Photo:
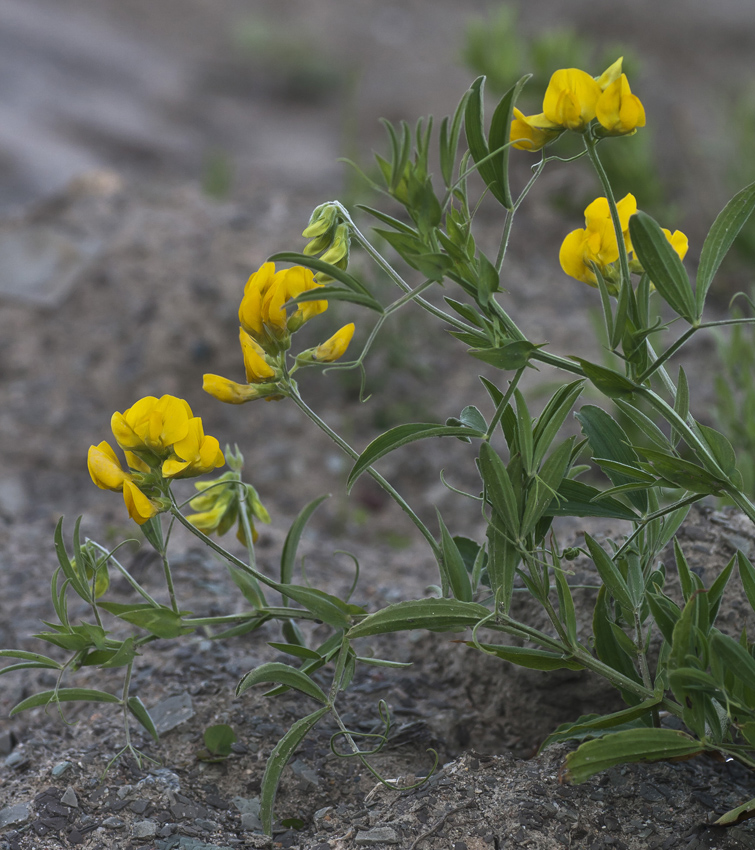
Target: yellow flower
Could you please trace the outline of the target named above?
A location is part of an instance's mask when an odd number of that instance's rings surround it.
[[[272,394],[276,394],[277,388],[274,384],[242,384],[214,374],[204,374],[203,379],[203,390],[221,402],[233,404],[241,404],[261,398],[266,398]]]
[[[671,245],[678,255],[681,260],[683,260],[688,250],[688,238],[685,234],[678,230],[672,234],[669,229],[661,228],[664,234]]]
[[[242,327],[264,350],[274,354],[283,348],[287,348],[290,334],[298,330],[305,321],[327,309],[327,300],[303,302],[289,318],[285,308],[286,303],[304,292],[319,286],[310,270],[297,266],[277,272],[273,263],[265,263],[247,282],[239,310],[239,322]]]
[[[608,135],[625,135],[634,133],[638,127],[644,127],[646,122],[644,107],[638,97],[632,94],[626,75],[622,73],[616,80],[609,84],[601,94],[596,104],[596,117]]]
[[[354,333],[355,327],[354,323],[350,323],[339,330],[331,337],[326,341],[315,348],[313,352],[313,360],[317,362],[332,362],[340,358],[346,351]]]
[[[510,139],[514,148],[533,152],[540,150],[551,141],[558,137],[562,129],[557,125],[552,125],[542,112],[540,115],[525,116],[516,106],[513,111],[514,115],[510,130]]]
[[[173,455],[162,464],[162,473],[164,477],[173,478],[180,478],[191,477],[203,474],[221,466],[225,463],[224,455],[220,449],[218,440],[214,437],[205,435],[203,429],[201,418],[195,417],[190,420],[188,435],[173,445]]]
[[[161,457],[165,456],[175,442],[184,438],[188,432],[189,422],[193,415],[190,407],[185,400],[169,395],[164,395],[160,399],[150,396],[143,398],[122,414],[118,412],[114,413],[111,422],[112,431],[120,447],[125,450],[135,452],[148,452]]]
[[[610,267],[619,257],[618,245],[606,198],[598,198],[585,209],[585,228],[572,231],[563,241],[559,256],[561,266],[565,273],[592,286],[597,286],[597,279],[590,264],[595,263],[604,275],[610,277],[611,273]],[[629,219],[637,210],[636,200],[633,195],[629,194],[616,204],[623,236],[627,250],[631,250],[628,228]]]
[[[124,471],[113,449],[106,441],[102,441],[98,446],[90,446],[87,459],[89,473],[95,485],[101,489],[106,489],[116,491],[122,491],[124,481],[130,479],[130,475]]]
[[[129,515],[137,524],[142,525],[159,512],[158,506],[153,502],[131,481],[128,480],[124,482],[123,491],[124,499]]]
[[[596,80],[601,90],[604,91],[611,84],[621,76],[623,65],[623,57],[621,57],[607,68]]]
[[[242,328],[239,328],[240,334],[240,341],[242,350],[247,381],[251,383],[264,381],[271,378],[276,378],[278,374],[276,370],[265,360],[265,353],[261,346]]]
[[[140,525],[158,513],[159,507],[142,492],[133,481],[133,476],[123,470],[119,461],[112,448],[106,441],[102,441],[98,446],[90,446],[88,454],[88,468],[93,481],[99,488],[123,492],[125,503],[130,517]]]
[[[543,110],[546,119],[554,125],[576,131],[583,131],[595,116],[596,103],[601,94],[601,87],[594,78],[582,70],[572,68],[558,70],[552,75],[544,97]]]

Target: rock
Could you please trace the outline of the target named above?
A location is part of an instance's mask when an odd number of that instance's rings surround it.
[[[0,755],[6,756],[10,754],[16,745],[17,741],[16,737],[11,730],[5,730],[0,733]],[[0,504],[0,512],[2,511],[2,507]]]
[[[7,756],[4,762],[5,766],[17,769],[23,767],[29,762],[25,752],[21,749],[17,749]]]
[[[28,803],[21,803],[3,808],[0,812],[0,829],[4,828],[11,825],[15,825],[23,823],[28,819],[30,814]]]
[[[122,819],[118,817],[113,816],[107,818],[102,821],[102,826],[108,829],[119,829],[124,827],[125,823]]]
[[[54,777],[60,777],[65,773],[72,767],[72,763],[67,761],[57,763],[52,769],[50,774]]]
[[[148,820],[142,820],[134,823],[132,830],[132,837],[137,839],[152,838],[157,834],[157,825],[154,821]]]
[[[61,797],[60,802],[64,805],[73,808],[78,808],[79,806],[78,799],[73,787],[69,786]]]
[[[317,787],[320,783],[320,779],[315,771],[300,759],[295,759],[290,765],[292,771],[302,782],[306,786]]]
[[[362,846],[371,846],[381,844],[399,844],[399,838],[395,830],[390,827],[376,827],[369,830],[359,832],[355,840],[355,844]]]
[[[154,706],[149,710],[158,733],[163,734],[170,731],[194,716],[194,711],[191,698],[187,691],[183,693],[166,698]]]

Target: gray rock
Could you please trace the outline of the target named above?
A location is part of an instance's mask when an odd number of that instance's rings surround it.
[[[158,733],[163,734],[177,727],[194,716],[194,711],[191,697],[187,692],[164,699],[149,710]]]
[[[28,819],[30,814],[28,803],[21,803],[3,808],[0,812],[0,829],[11,825],[15,825],[23,823]]]
[[[17,749],[5,758],[4,763],[6,767],[19,768],[27,764],[29,762],[25,752],[21,749]]]
[[[63,805],[74,808],[79,808],[78,798],[72,786],[68,786],[61,798],[60,801]]]
[[[252,814],[259,815],[260,809],[260,797],[249,798],[245,798],[238,796],[232,799],[232,803],[241,814]]]
[[[54,777],[60,777],[65,773],[72,767],[72,763],[67,761],[57,763],[52,769],[50,774]]]
[[[381,844],[399,844],[399,838],[395,830],[390,827],[376,827],[369,830],[359,832],[355,840],[355,844],[362,846],[371,846]]]
[[[16,745],[17,741],[15,736],[11,730],[5,730],[0,733],[0,755],[6,756],[10,754]],[[2,509],[0,505],[0,512]]]
[[[246,832],[263,832],[263,826],[260,818],[257,814],[251,813],[245,813],[241,815],[241,827]]]
[[[121,818],[114,816],[106,818],[102,822],[102,826],[108,829],[119,829],[125,827],[125,822]]]
[[[133,786],[129,784],[126,784],[121,786],[117,789],[116,793],[119,799],[123,799],[130,793],[133,788]]]
[[[299,759],[295,759],[290,765],[292,772],[306,785],[317,787],[320,783],[320,779],[316,772],[304,762]]]
[[[150,838],[154,837],[157,833],[157,825],[154,821],[148,820],[142,820],[134,823],[132,830],[132,837],[139,839]]]

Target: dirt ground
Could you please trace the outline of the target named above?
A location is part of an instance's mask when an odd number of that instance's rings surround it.
[[[0,646],[44,651],[30,636],[54,616],[49,597],[55,523],[63,514],[67,540],[80,513],[85,533],[107,544],[135,534],[119,496],[95,489],[84,467],[87,447],[109,437],[109,416],[147,393],[183,395],[221,442],[239,443],[249,475],[274,519],[257,544],[261,566],[274,576],[289,523],[309,500],[326,491],[333,495],[315,514],[302,544],[309,580],[339,594],[352,583],[354,553],[362,568],[355,601],[372,609],[408,596],[419,597],[437,580],[431,555],[401,513],[367,480],[345,498],[346,459],[287,402],[231,407],[214,402],[200,390],[203,371],[241,378],[235,313],[247,275],[276,250],[301,250],[301,232],[314,205],[336,196],[353,203],[367,199],[339,155],[369,163],[369,151],[384,149],[379,117],[397,120],[450,112],[474,76],[459,60],[465,20],[496,8],[492,2],[440,0],[285,0],[160,0],[0,0],[0,391]],[[753,777],[735,765],[705,761],[617,768],[578,787],[559,784],[563,746],[534,755],[553,727],[589,711],[618,708],[614,694],[579,674],[538,675],[477,656],[445,635],[415,634],[403,643],[385,637],[373,645],[377,655],[413,663],[401,671],[367,668],[343,699],[350,726],[366,733],[378,728],[378,700],[388,702],[395,726],[375,768],[406,786],[428,772],[437,749],[440,769],[428,783],[412,791],[386,790],[360,765],[332,754],[328,725],[306,741],[283,777],[274,846],[315,850],[394,846],[410,850],[508,848],[755,848],[755,831],[747,824],[725,832],[707,825],[722,812],[755,795]],[[101,706],[67,707],[64,720],[38,710],[7,719],[11,706],[51,681],[41,674],[0,678],[0,849],[41,850],[56,847],[220,850],[266,846],[257,817],[264,762],[281,733],[309,709],[305,697],[266,699],[255,690],[233,699],[237,679],[261,661],[286,659],[266,644],[278,634],[267,629],[216,643],[203,634],[146,647],[132,688],[163,719],[161,744],[136,739],[162,766],[141,768],[124,758],[100,781],[104,767],[123,742],[121,719]],[[567,23],[600,42],[629,44],[642,61],[635,87],[646,104],[671,194],[693,245],[688,262],[694,267],[704,231],[727,197],[725,177],[732,103],[750,93],[755,7],[748,0],[593,3],[517,3],[523,35]],[[414,311],[388,332],[368,365],[369,402],[360,404],[358,382],[348,373],[304,376],[302,392],[314,408],[360,449],[385,426],[408,420],[442,421],[481,397],[477,369],[456,343]],[[564,179],[555,169],[520,214],[505,277],[507,308],[526,331],[564,354],[585,354],[595,292],[562,276],[556,260],[560,239],[574,224],[546,201]],[[386,457],[379,468],[432,524],[437,505],[455,532],[481,537],[479,512],[437,481],[439,466],[460,490],[478,488],[472,447],[435,441]],[[177,535],[174,559],[180,600],[198,616],[242,610],[245,604],[221,566],[187,536]],[[737,547],[751,549],[755,537],[743,518],[708,507],[691,515],[681,543],[707,583]],[[196,760],[204,729],[228,722],[239,736],[230,759],[216,766]],[[704,411],[711,389],[709,339],[692,351],[693,406]],[[336,306],[303,333],[311,345],[351,318],[365,339],[368,316]],[[143,548],[129,547],[123,560],[149,591],[160,592],[159,564]],[[734,634],[744,625],[744,607],[734,590],[723,623]],[[494,209],[482,208],[482,239],[493,239],[500,222]],[[81,672],[75,684],[117,691],[118,683]],[[562,525],[561,542],[579,541],[585,522]],[[379,287],[362,256],[354,266]]]

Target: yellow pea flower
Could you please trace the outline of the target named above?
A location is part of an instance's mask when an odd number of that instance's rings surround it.
[[[133,481],[133,476],[123,470],[119,461],[112,448],[106,441],[102,441],[98,446],[90,446],[88,454],[88,468],[93,481],[99,488],[123,492],[125,503],[130,517],[140,525],[158,513],[159,507],[142,492]]]
[[[90,446],[87,459],[89,473],[94,483],[98,488],[116,491],[122,491],[124,481],[130,479],[130,474],[124,471],[113,449],[106,441],[102,441],[98,446]]]
[[[327,309],[327,300],[302,303],[289,318],[285,308],[286,302],[319,285],[310,270],[297,266],[277,272],[273,263],[265,263],[247,282],[239,311],[239,322],[242,327],[265,351],[274,354],[288,347],[290,334],[296,331],[311,317]]]
[[[554,125],[579,132],[583,131],[595,116],[596,103],[601,94],[601,88],[597,81],[584,71],[574,68],[558,70],[552,75],[544,97],[543,112],[547,120]]]
[[[601,90],[605,92],[605,89],[622,75],[623,65],[623,56],[622,56],[606,69],[596,80]]]
[[[130,480],[125,480],[123,488],[124,502],[125,502],[129,515],[137,524],[142,525],[159,512],[158,506],[151,500]]]
[[[595,107],[597,119],[608,135],[624,135],[633,134],[638,127],[644,127],[646,122],[644,107],[638,97],[632,93],[626,75],[622,73],[618,78],[607,86],[598,99]]]
[[[173,445],[173,455],[162,463],[162,473],[164,477],[173,478],[181,478],[198,476],[221,466],[225,463],[224,455],[220,449],[218,440],[214,437],[205,435],[200,417],[195,417],[190,420],[188,435]]]
[[[221,402],[233,404],[241,404],[261,398],[268,398],[272,400],[280,397],[276,384],[242,384],[214,374],[204,374],[203,379],[203,390]]]
[[[240,334],[239,333],[247,381],[251,383],[264,381],[278,376],[278,372],[265,360],[265,354],[264,350],[243,328],[239,328]]]
[[[667,239],[681,260],[683,260],[688,250],[689,245],[688,238],[685,234],[678,230],[677,230],[672,234],[670,230],[662,228],[662,230]]]
[[[510,133],[510,139],[514,148],[534,152],[540,150],[562,132],[562,128],[557,125],[552,125],[544,114],[525,116],[516,106],[513,111],[514,117],[511,124]]]
[[[317,362],[332,362],[338,359],[346,352],[354,333],[355,327],[354,323],[350,323],[339,330],[331,337],[323,343],[316,347],[313,352],[312,359]]]
[[[147,451],[161,457],[168,453],[173,443],[184,438],[188,432],[189,422],[193,415],[190,407],[185,400],[169,395],[164,395],[160,399],[150,396],[143,398],[123,413],[115,412],[111,420],[111,427],[116,440],[122,449],[137,452]]]
[[[566,274],[592,286],[597,286],[597,279],[590,264],[595,263],[600,269],[602,274],[609,279],[613,276],[610,266],[618,260],[619,252],[616,234],[611,218],[607,198],[598,198],[585,209],[585,228],[572,231],[563,241],[559,255],[560,264]],[[628,227],[629,219],[637,210],[636,198],[630,194],[616,203],[623,237],[628,250],[631,250]]]

